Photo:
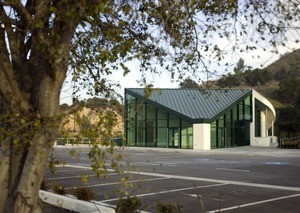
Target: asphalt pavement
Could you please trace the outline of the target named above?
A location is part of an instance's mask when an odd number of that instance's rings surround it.
[[[61,184],[70,191],[75,188],[83,185],[89,187],[94,191],[96,196],[93,202],[115,207],[120,197],[126,197],[127,193],[132,196],[136,196],[143,201],[143,210],[149,212],[155,212],[155,207],[158,202],[169,202],[181,204],[184,212],[263,212],[300,212],[300,149],[285,149],[265,147],[242,147],[221,149],[205,151],[195,150],[164,149],[131,147],[117,150],[114,156],[108,156],[108,160],[105,164],[109,172],[106,177],[97,178],[90,166],[90,161],[87,155],[90,149],[86,144],[76,146],[57,146],[54,153],[57,159],[63,163],[56,170],[56,174],[52,175],[48,170],[45,174],[45,178],[50,181]],[[123,175],[112,171],[110,160],[118,155],[123,155],[123,161],[119,163],[120,168],[124,170]],[[68,154],[76,150],[77,156]],[[82,183],[82,177],[87,177],[86,182]]]

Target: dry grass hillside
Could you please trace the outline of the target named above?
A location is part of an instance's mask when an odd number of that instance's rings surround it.
[[[272,77],[272,79],[279,81],[291,72],[294,72],[299,78],[300,74],[300,49],[299,49],[292,52],[286,54],[280,57],[280,59],[276,61],[264,69],[271,73]]]
[[[124,123],[122,109],[120,105],[117,106],[109,104],[109,101],[102,99],[96,100],[98,101],[92,100],[82,108],[75,113],[71,114],[64,119],[61,125],[61,136],[64,138],[74,138],[72,137],[81,138],[110,138],[123,136],[124,132]]]

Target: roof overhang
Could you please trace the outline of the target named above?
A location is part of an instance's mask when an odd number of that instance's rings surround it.
[[[276,117],[276,112],[273,106],[269,100],[268,100],[259,93],[257,91],[253,90],[252,91],[253,97],[255,101],[255,105],[261,110],[268,110],[268,120],[273,120],[275,123]]]

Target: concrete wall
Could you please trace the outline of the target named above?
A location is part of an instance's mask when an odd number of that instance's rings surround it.
[[[254,146],[258,146],[273,147],[277,147],[278,145],[278,138],[274,136],[275,137],[255,137],[252,144],[250,145]]]
[[[252,116],[253,114],[253,122],[251,123],[250,140],[250,145],[253,146],[275,146],[277,143],[277,139],[274,135],[274,123],[276,120],[276,115],[275,110],[271,103],[264,97],[254,90],[252,90],[252,102],[254,107],[257,103],[259,110],[261,110],[260,115],[260,124],[261,130],[260,128],[261,137],[255,137],[255,108],[253,107]],[[269,129],[271,129],[271,135],[267,134]]]
[[[212,125],[208,124],[204,123],[205,124],[194,124],[193,127],[193,149],[196,150],[210,150],[211,148],[211,131],[210,126]]]

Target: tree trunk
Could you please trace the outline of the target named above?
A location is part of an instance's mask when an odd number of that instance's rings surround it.
[[[45,117],[36,119],[38,126],[33,127],[29,127],[22,131],[17,133],[11,137],[7,137],[6,140],[1,142],[0,147],[0,190],[1,194],[0,199],[0,213],[6,213],[13,212],[17,213],[42,212],[37,203],[39,197],[38,195],[40,187],[44,174],[52,149],[52,142],[54,141],[55,137],[59,130],[60,118],[49,118]]]
[[[59,93],[63,81],[64,71],[61,78],[58,74],[55,82],[50,76],[44,76],[39,89],[38,107],[36,117],[38,126],[34,127],[35,131],[31,140],[26,154],[26,158],[22,167],[22,172],[19,178],[16,190],[14,194],[14,201],[13,205],[12,212],[16,213],[39,212],[40,210],[37,203],[39,197],[38,194],[50,154],[52,150],[52,144],[55,138],[58,133],[61,120],[59,106]]]
[[[30,212],[34,212],[38,209],[36,207],[38,198],[38,194],[48,160],[48,158],[51,152],[51,143],[49,143],[49,138],[47,138],[47,135],[42,132],[38,132],[34,137],[31,145],[28,149],[28,153],[24,164],[22,168],[22,172],[19,178],[18,186],[17,187],[14,198],[13,206],[5,206],[5,212],[13,212],[17,213],[24,212],[22,213]]]
[[[1,194],[0,199],[0,211],[1,213],[4,212],[4,208],[7,201],[8,196],[8,189],[9,171],[9,161],[10,151],[8,143],[8,138],[7,141],[2,142],[0,148],[0,190]]]

